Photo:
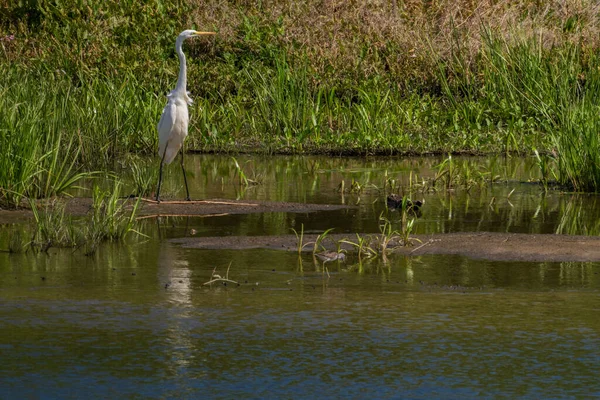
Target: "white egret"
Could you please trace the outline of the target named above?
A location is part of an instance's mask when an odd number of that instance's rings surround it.
[[[163,110],[160,120],[157,127],[159,138],[159,156],[161,160],[159,175],[159,179],[156,196],[156,201],[160,201],[159,196],[162,178],[163,164],[170,164],[175,158],[181,148],[181,166],[184,178],[184,182],[186,187],[186,200],[190,200],[189,190],[184,167],[183,149],[182,148],[184,141],[188,133],[188,123],[189,121],[188,104],[193,103],[186,89],[187,83],[186,58],[182,50],[183,42],[188,38],[203,35],[214,35],[216,32],[201,32],[193,30],[185,30],[178,35],[175,45],[176,52],[179,58],[180,68],[177,83],[175,87],[167,96],[168,100],[166,105]]]

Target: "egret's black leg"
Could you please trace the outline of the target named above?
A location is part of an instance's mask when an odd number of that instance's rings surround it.
[[[168,142],[166,147],[165,145],[165,150],[164,150],[160,163],[159,176],[158,187],[157,185],[156,200],[158,202],[160,202],[159,195],[161,186],[162,178],[162,174],[164,162],[165,157],[168,144]]]
[[[185,186],[186,188],[186,200],[189,201],[191,200],[190,197],[188,185],[187,181],[186,174],[184,166],[184,154],[183,147],[182,145],[181,154],[181,166],[183,174]]]

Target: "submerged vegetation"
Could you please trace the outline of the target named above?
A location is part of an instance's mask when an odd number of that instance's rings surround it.
[[[172,44],[180,30],[191,27],[218,31],[217,37],[186,44],[190,91],[195,99],[187,147],[197,151],[290,153],[373,154],[440,153],[504,153],[537,154],[546,185],[551,178],[578,191],[598,191],[600,184],[600,156],[598,136],[600,129],[600,6],[591,0],[538,2],[532,0],[481,2],[441,0],[437,1],[309,2],[148,1],[40,1],[0,2],[0,205],[17,207],[24,197],[37,198],[60,194],[94,170],[122,171],[122,159],[132,154],[151,155],[156,151],[156,125],[166,92],[176,78],[177,61]],[[153,172],[136,171],[138,194],[151,193]]]

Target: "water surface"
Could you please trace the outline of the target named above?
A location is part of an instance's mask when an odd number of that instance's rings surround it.
[[[359,194],[336,191],[341,180],[382,187],[384,179],[410,180],[412,174],[431,175],[431,159],[397,159],[269,158],[238,161],[256,169],[263,183],[246,189],[236,183],[231,158],[212,156],[189,157],[194,198],[239,198],[357,205],[351,210],[303,214],[274,213],[197,218],[168,218],[143,222],[139,227],[148,237],[143,240],[131,238],[128,243],[102,246],[93,257],[71,249],[50,249],[48,254],[0,254],[0,398],[76,398],[141,397],[145,398],[318,397],[470,398],[501,397],[568,398],[600,396],[597,374],[600,357],[600,263],[548,263],[494,262],[455,256],[389,257],[386,264],[380,259],[329,264],[329,278],[311,256],[272,250],[205,250],[180,248],[167,239],[188,236],[289,234],[292,228],[318,232],[335,226],[337,232],[378,232],[378,216],[385,210],[384,195],[373,187]],[[478,231],[553,233],[563,228],[568,233],[591,234],[596,222],[595,197],[555,193],[543,194],[539,187],[526,182],[535,174],[523,160],[467,160],[501,172],[505,182],[481,190],[414,193],[427,201],[422,217],[415,224],[416,233]],[[229,277],[241,284],[204,286],[214,272],[224,276],[229,268]],[[177,168],[171,168],[166,188],[181,190]],[[23,227],[0,227],[0,248],[6,248],[10,233]],[[395,214],[387,214],[398,225]]]

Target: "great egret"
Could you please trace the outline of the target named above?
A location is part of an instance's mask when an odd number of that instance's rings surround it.
[[[163,164],[170,164],[175,158],[181,148],[188,133],[188,124],[189,120],[188,105],[193,102],[186,90],[187,80],[186,59],[182,49],[183,42],[188,38],[203,35],[214,35],[216,32],[201,32],[193,30],[185,30],[179,34],[176,40],[175,47],[180,63],[180,68],[177,83],[175,87],[167,96],[168,100],[166,105],[163,110],[160,120],[157,127],[159,138],[159,155],[161,159],[159,174],[159,179],[156,196],[156,202],[160,201],[159,196],[162,178]],[[181,152],[181,166],[184,178],[184,182],[186,187],[186,200],[190,200],[189,190],[184,167],[183,149]]]

